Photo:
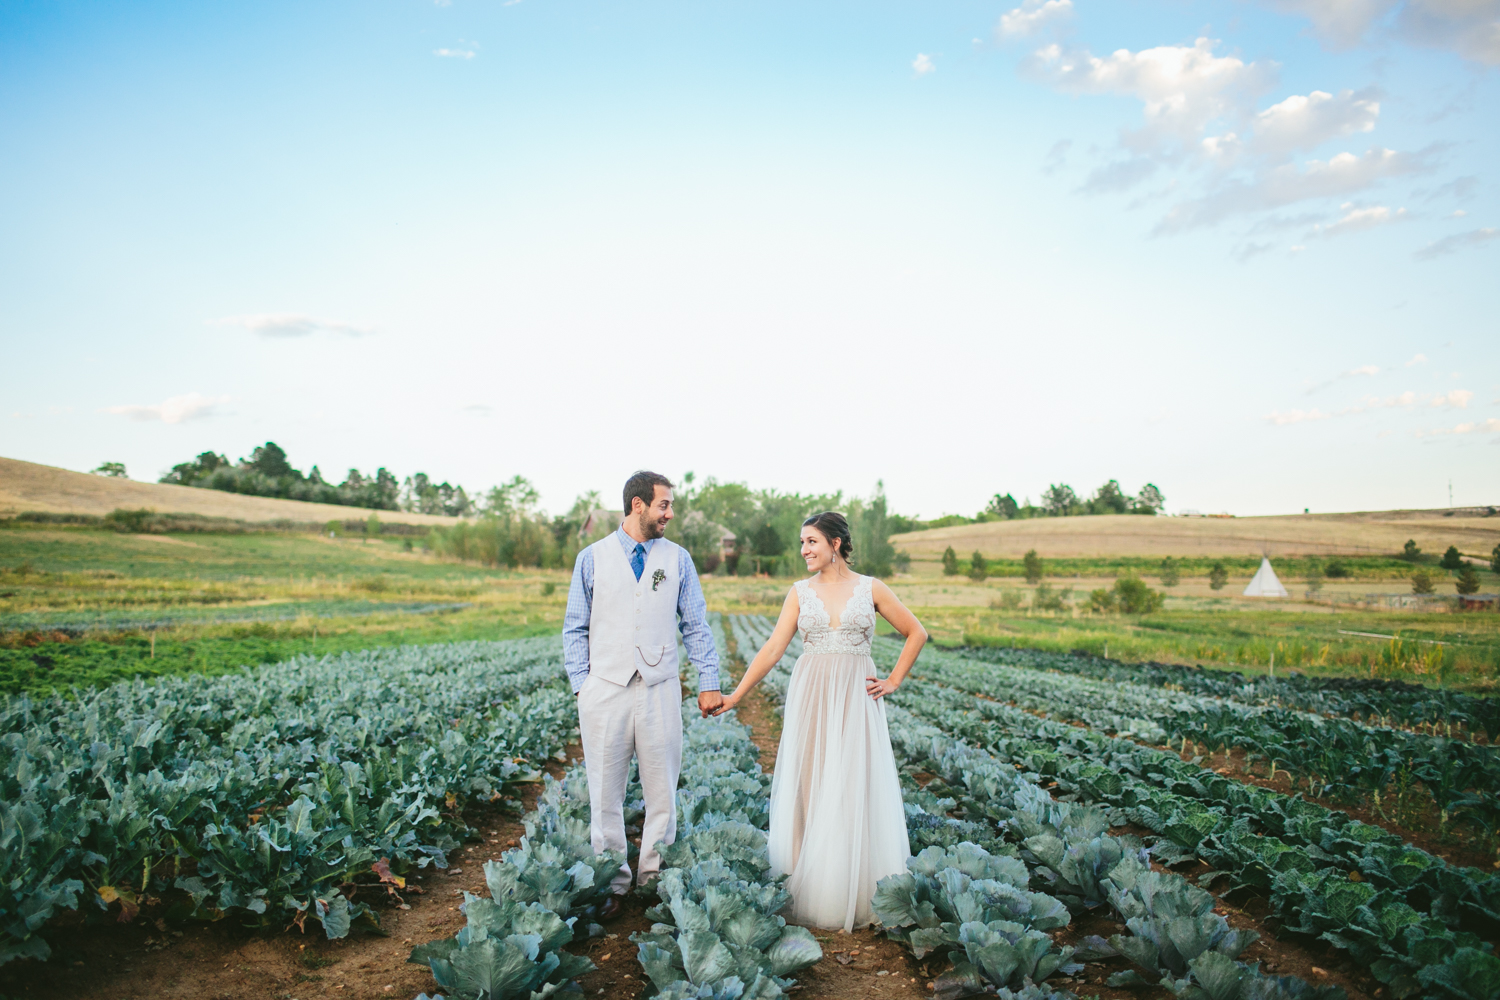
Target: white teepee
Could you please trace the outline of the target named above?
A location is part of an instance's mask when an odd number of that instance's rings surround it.
[[[1287,597],[1288,593],[1276,575],[1268,558],[1263,557],[1261,566],[1243,592],[1243,596],[1268,597]]]

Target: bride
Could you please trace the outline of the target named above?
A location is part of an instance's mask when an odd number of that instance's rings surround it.
[[[929,636],[918,621],[883,582],[850,571],[851,541],[847,520],[836,512],[825,512],[806,519],[801,530],[801,553],[813,577],[797,582],[787,596],[775,629],[719,712],[731,710],[781,659],[796,631],[802,632],[803,652],[792,671],[784,707],[784,723],[771,788],[769,848],[773,873],[788,875],[792,922],[848,930],[873,922],[871,899],[880,878],[905,871],[910,854],[899,780],[881,699],[899,687]],[[870,653],[878,613],[906,638],[896,666],[885,680],[877,677]]]

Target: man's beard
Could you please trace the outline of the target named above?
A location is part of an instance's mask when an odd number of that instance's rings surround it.
[[[659,518],[648,512],[644,512],[640,515],[638,523],[641,534],[644,539],[649,540],[664,537],[665,527],[659,523]]]

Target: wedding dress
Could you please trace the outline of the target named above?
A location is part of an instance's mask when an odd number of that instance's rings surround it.
[[[882,703],[866,693],[866,679],[877,675],[870,653],[876,618],[870,577],[860,577],[834,628],[827,607],[806,580],[796,583],[803,650],[793,669],[785,699],[783,728],[773,775],[770,804],[769,849],[773,873],[789,875],[787,887],[793,899],[786,917],[793,922],[826,929],[859,927],[875,920],[870,903],[879,879],[905,871],[910,853],[898,775]]]

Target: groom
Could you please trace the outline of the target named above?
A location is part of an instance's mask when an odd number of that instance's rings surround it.
[[[681,768],[682,737],[681,692],[678,669],[677,636],[679,629],[690,660],[699,670],[698,709],[706,717],[720,705],[718,661],[695,565],[686,550],[662,536],[674,516],[672,482],[657,473],[641,471],[630,477],[623,491],[625,518],[619,530],[583,550],[576,559],[564,621],[564,665],[577,700],[591,810],[591,838],[593,851],[617,850],[628,856],[623,810],[631,759],[636,757],[645,803],[638,880],[642,886],[658,873],[662,861],[654,845],[674,842],[676,825],[675,793]],[[612,894],[600,909],[601,920],[616,916],[633,877],[627,862],[612,881]]]

